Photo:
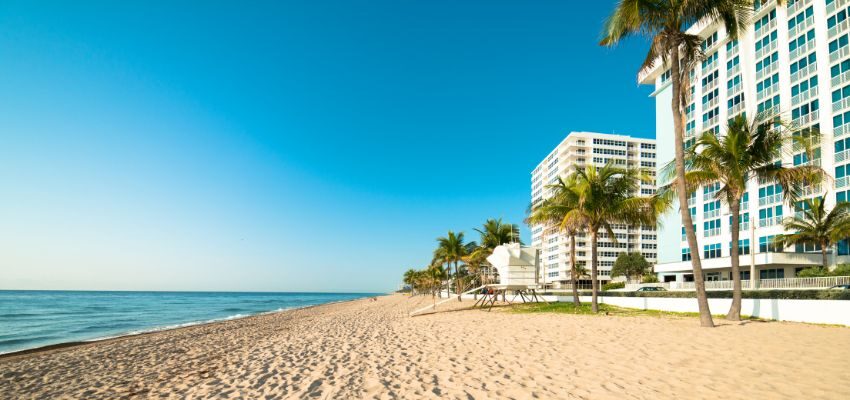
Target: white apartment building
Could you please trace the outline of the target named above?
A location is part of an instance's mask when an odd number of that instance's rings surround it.
[[[531,172],[531,201],[533,207],[552,195],[547,186],[556,182],[559,175],[565,177],[575,170],[590,165],[603,166],[610,161],[621,167],[644,168],[652,171],[657,167],[655,140],[619,135],[585,132],[572,132]],[[615,227],[616,243],[604,232],[600,232],[598,242],[598,274],[600,280],[611,280],[610,272],[614,262],[621,251],[641,252],[652,265],[656,262],[657,243],[655,227],[622,226]],[[570,252],[569,238],[553,226],[536,225],[532,227],[532,246],[541,249],[541,274],[540,281],[550,287],[560,287],[570,282]],[[576,263],[590,271],[590,244],[588,235],[582,234],[576,238]],[[639,194],[650,195],[655,192],[656,186],[652,183],[642,183]]]
[[[752,117],[763,111],[780,112],[783,118],[804,129],[817,128],[823,134],[812,161],[801,151],[790,154],[780,161],[789,165],[814,163],[822,166],[836,180],[806,190],[803,197],[826,196],[827,206],[832,207],[836,201],[847,201],[850,187],[850,94],[850,0],[790,0],[779,7],[775,0],[756,1],[751,26],[735,41],[729,40],[722,24],[706,20],[690,28],[689,32],[704,37],[703,48],[707,59],[691,73],[692,100],[687,109],[685,146],[693,145],[696,134],[707,131],[722,135],[727,119],[743,113]],[[749,185],[741,210],[741,251],[742,279],[750,279],[750,264],[754,264],[758,279],[791,278],[802,268],[821,264],[820,256],[816,249],[803,246],[779,248],[772,243],[773,237],[783,232],[781,221],[795,211],[795,205],[783,203],[781,188],[773,182],[753,182]],[[730,261],[731,239],[729,210],[713,197],[718,186],[702,187],[691,196],[687,206],[694,217],[706,281],[731,279]],[[659,253],[656,271],[662,281],[693,281],[689,251],[676,205],[663,219],[658,233]],[[674,139],[669,72],[666,66],[659,65],[639,77],[641,84],[655,84],[656,115],[659,167],[674,159]],[[850,249],[845,241],[832,251],[831,262],[848,262]]]

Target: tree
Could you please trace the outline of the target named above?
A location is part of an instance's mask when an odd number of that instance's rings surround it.
[[[783,222],[783,226],[786,231],[794,231],[794,233],[779,235],[774,239],[778,245],[811,245],[819,247],[822,255],[822,267],[824,271],[828,271],[828,249],[840,241],[850,236],[850,203],[840,202],[828,213],[825,208],[825,202],[820,196],[812,199],[807,199],[802,202],[801,216],[786,218]]]
[[[576,246],[576,236],[585,224],[581,211],[578,206],[579,197],[575,191],[576,182],[575,176],[572,175],[566,179],[559,177],[557,183],[546,186],[554,192],[551,197],[545,200],[537,206],[529,206],[529,215],[526,220],[529,225],[541,224],[557,226],[559,230],[567,234],[570,242],[570,265],[571,269],[570,276],[574,305],[579,306],[580,302],[578,294],[577,283],[579,276],[575,258]]]
[[[434,253],[434,258],[445,262],[450,269],[451,263],[454,262],[455,268],[455,277],[456,291],[459,301],[461,301],[461,284],[459,270],[459,262],[467,256],[470,249],[476,245],[471,246],[464,241],[464,236],[463,232],[456,233],[449,231],[446,237],[437,237],[438,246]]]
[[[782,188],[785,201],[793,202],[806,185],[818,185],[822,177],[822,168],[812,165],[782,165],[781,160],[785,149],[800,147],[811,160],[815,157],[810,145],[816,133],[808,131],[800,135],[790,129],[775,116],[763,114],[757,116],[750,122],[742,115],[729,120],[723,136],[719,137],[712,132],[704,132],[685,153],[687,187],[694,189],[699,186],[718,183],[720,187],[715,196],[729,208],[731,216],[731,263],[733,286],[733,300],[726,319],[736,321],[740,320],[742,290],[741,285],[739,255],[739,238],[740,206],[748,184],[756,179],[778,183]]]
[[[479,275],[479,278],[482,283],[486,280],[481,274],[482,270],[481,265],[487,264],[486,258],[491,255],[495,248],[506,243],[515,242],[523,244],[519,237],[519,226],[515,224],[503,223],[500,217],[499,219],[489,219],[483,224],[481,229],[474,229],[480,236],[479,246],[474,246],[475,242],[471,242],[472,246],[468,245],[467,254],[463,261],[468,265],[472,273]]]
[[[654,196],[650,197],[636,196],[642,181],[651,182],[652,178],[639,169],[621,169],[609,163],[600,169],[592,165],[583,170],[579,169],[574,173],[575,185],[574,191],[577,196],[577,206],[576,213],[580,214],[586,230],[590,236],[591,258],[592,312],[598,312],[598,298],[599,284],[597,276],[598,259],[597,255],[599,230],[604,230],[616,244],[616,237],[613,231],[612,224],[621,224],[653,226],[657,223],[657,218],[670,204],[663,198]]]
[[[642,277],[643,276],[651,271],[651,266],[641,253],[637,252],[621,252],[615,262],[611,271],[611,277],[623,276],[630,280]]]
[[[662,65],[670,65],[672,99],[671,104],[674,126],[675,172],[679,186],[676,192],[679,201],[681,218],[689,245],[702,326],[714,327],[706,295],[698,246],[693,222],[687,206],[687,193],[685,185],[684,128],[686,117],[684,109],[689,104],[689,73],[703,57],[701,46],[702,39],[697,35],[688,34],[686,30],[692,25],[703,19],[722,21],[730,38],[735,39],[746,28],[752,9],[752,0],[675,0],[663,1],[641,0],[621,0],[605,24],[600,45],[612,47],[628,36],[643,36],[651,41],[650,49],[640,70],[646,71],[652,69],[660,58]]]

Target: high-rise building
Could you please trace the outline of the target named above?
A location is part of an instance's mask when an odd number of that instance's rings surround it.
[[[552,151],[542,161],[531,173],[531,199],[532,208],[551,196],[551,190],[546,187],[556,182],[559,176],[565,177],[575,170],[590,165],[601,167],[610,162],[624,168],[643,168],[653,171],[656,166],[656,140],[619,135],[584,132],[572,132]],[[616,242],[605,232],[600,232],[598,240],[598,274],[600,280],[611,280],[610,272],[614,262],[621,252],[640,252],[653,265],[656,261],[656,227],[647,227],[620,225],[615,227]],[[532,245],[541,249],[541,282],[551,287],[559,287],[570,282],[570,253],[569,238],[555,226],[537,225],[532,227]],[[590,237],[584,233],[576,238],[576,264],[590,270]],[[650,195],[655,192],[655,182],[643,182],[637,194]]]
[[[850,46],[847,39],[850,34],[850,0],[788,0],[785,5],[763,0],[755,2],[751,26],[736,40],[730,40],[723,25],[714,21],[703,21],[691,27],[687,32],[703,38],[702,48],[706,57],[690,74],[691,101],[686,108],[685,146],[693,145],[697,134],[708,131],[722,136],[727,119],[743,114],[752,118],[762,113],[777,113],[801,129],[818,129],[822,134],[813,157],[796,148],[780,161],[788,165],[819,164],[836,179],[817,187],[807,187],[803,197],[826,196],[827,208],[847,199],[850,180]],[[784,204],[781,188],[774,182],[751,181],[742,203],[740,234],[742,278],[750,279],[750,263],[754,264],[758,279],[791,278],[802,268],[821,264],[819,252],[811,246],[794,246],[783,248],[772,243],[775,236],[784,232],[781,221],[795,212],[798,205]],[[731,245],[729,208],[713,197],[719,185],[708,185],[691,194],[687,205],[693,217],[707,281],[731,279],[730,255]],[[663,281],[693,281],[689,251],[676,204],[673,211],[664,217],[658,233],[659,255],[656,271]],[[674,159],[674,129],[670,106],[672,97],[669,68],[660,64],[638,77],[641,83],[655,85],[656,115],[659,167]],[[842,243],[830,258],[831,262],[842,262],[850,252],[846,243]]]

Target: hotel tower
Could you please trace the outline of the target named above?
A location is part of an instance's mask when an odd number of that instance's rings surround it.
[[[773,1],[756,1],[750,27],[736,40],[730,40],[723,25],[714,21],[703,21],[690,28],[688,32],[703,37],[702,48],[706,57],[691,73],[689,84],[693,94],[686,109],[685,146],[692,145],[697,135],[708,130],[722,136],[727,119],[743,114],[751,118],[762,112],[777,113],[802,129],[814,128],[822,133],[813,157],[809,157],[802,150],[794,148],[780,161],[788,165],[817,164],[835,179],[817,187],[808,187],[802,195],[806,197],[825,196],[828,209],[848,197],[850,168],[850,22],[850,0],[789,0],[782,6]],[[773,182],[750,181],[741,208],[740,243],[742,279],[750,279],[751,264],[759,279],[791,278],[803,268],[821,264],[819,251],[811,246],[778,247],[772,242],[776,235],[783,233],[782,220],[797,211],[797,205],[783,203],[782,188]],[[728,208],[714,197],[719,185],[708,185],[691,194],[687,205],[694,220],[706,281],[731,280],[730,259],[730,218]],[[684,236],[677,204],[663,219],[658,234],[658,262],[656,272],[662,281],[692,282],[691,256]],[[639,77],[640,83],[655,85],[658,168],[674,159],[674,131],[670,106],[672,97],[669,68],[660,64]],[[830,251],[830,263],[847,262],[849,252],[846,241]]]
[[[653,173],[656,166],[656,140],[619,135],[584,132],[572,132],[541,161],[531,174],[531,203],[533,208],[552,195],[547,186],[556,182],[559,176],[565,177],[575,170],[590,165],[601,167],[610,162],[622,168],[645,168]],[[655,227],[615,225],[616,244],[605,231],[598,234],[598,274],[601,281],[611,280],[610,272],[614,262],[621,252],[640,252],[652,264],[656,263],[657,243]],[[537,225],[532,227],[532,246],[541,249],[541,271],[540,282],[557,289],[570,282],[570,253],[569,238],[555,226]],[[576,237],[576,265],[583,266],[590,272],[590,239],[585,232]],[[656,191],[654,181],[641,184],[638,194],[651,195]]]

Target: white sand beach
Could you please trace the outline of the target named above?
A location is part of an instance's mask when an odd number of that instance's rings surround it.
[[[0,399],[43,398],[115,399],[120,398],[360,398],[393,399],[440,398],[475,399],[509,398],[516,399],[682,399],[833,399],[846,398],[846,384],[850,379],[850,328],[775,322],[722,323],[715,329],[699,328],[696,320],[689,317],[625,317],[552,314],[521,314],[475,310],[450,311],[452,307],[469,307],[470,301],[439,308],[442,312],[410,318],[408,312],[431,302],[430,298],[390,295],[371,301],[367,299],[278,313],[0,358]]]

